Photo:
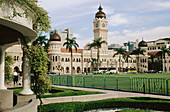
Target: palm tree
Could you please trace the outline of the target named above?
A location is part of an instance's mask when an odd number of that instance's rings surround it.
[[[98,49],[97,50],[97,71],[98,69],[99,64],[100,58],[99,60],[100,53],[100,49],[102,45],[102,44],[107,43],[106,41],[102,41],[102,38],[98,38],[94,39],[92,43],[87,45],[89,48],[89,49],[94,48]]]
[[[112,56],[115,57],[117,55],[119,55],[119,67],[118,71],[120,72],[121,70],[121,66],[120,68],[121,64],[120,63],[121,59],[121,55],[124,56],[125,56],[126,50],[121,47],[122,48],[117,48],[115,49],[116,53]]]
[[[48,52],[49,42],[49,40],[45,37],[47,36],[40,36],[42,35],[38,36],[38,37],[35,41],[34,40],[32,44],[35,46],[37,45],[38,46],[43,46],[44,47],[46,52]]]
[[[161,55],[163,64],[163,72],[167,72],[166,71],[165,67],[166,68],[165,66],[166,60],[165,61],[166,54],[170,55],[170,48],[168,48],[162,47],[160,52],[158,52],[158,55]],[[164,60],[164,61],[163,62],[163,60]]]
[[[133,50],[132,54],[135,54],[137,57],[137,70],[139,74],[139,55],[141,55],[139,54],[144,55],[144,52],[146,52],[143,48],[142,50],[140,46],[139,48],[137,48],[134,50]]]
[[[95,58],[91,58],[91,62],[90,60],[92,68],[92,73],[94,71],[94,67],[97,61],[97,59]]]
[[[131,60],[132,58],[129,53],[126,53],[123,57],[124,59],[127,63],[127,68],[129,68],[129,60],[128,62],[129,57]]]
[[[71,76],[73,72],[72,69],[72,48],[74,47],[76,50],[77,53],[77,49],[79,46],[76,41],[76,37],[71,38],[73,39],[67,38],[66,37],[66,42],[62,45],[67,47],[65,48],[70,50],[69,51],[71,54]]]
[[[155,55],[150,55],[149,59],[151,59],[152,69],[153,71],[154,69],[154,59],[158,57]]]

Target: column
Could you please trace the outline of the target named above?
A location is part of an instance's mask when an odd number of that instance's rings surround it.
[[[31,89],[30,88],[30,69],[31,71],[30,66],[29,59],[24,49],[25,49],[24,47],[23,52],[23,63],[22,68],[23,66],[22,70],[23,78],[23,89],[20,93],[20,94],[25,95],[32,95],[33,93]]]
[[[2,47],[0,47],[0,89],[7,89],[4,84],[4,77],[5,79],[4,75],[5,69],[4,70],[5,56],[5,52],[6,48]]]

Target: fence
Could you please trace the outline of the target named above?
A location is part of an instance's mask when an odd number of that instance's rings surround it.
[[[146,93],[159,94],[166,95],[170,95],[170,79],[156,78],[144,78],[132,77],[134,78],[126,77],[113,77],[95,76],[50,76],[50,77],[52,84],[58,85],[73,86],[81,87],[96,88],[114,90],[129,91]]]

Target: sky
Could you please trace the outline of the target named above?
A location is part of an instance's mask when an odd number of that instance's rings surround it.
[[[73,28],[73,36],[77,38],[77,42],[82,49],[86,43],[93,42],[93,20],[95,19],[95,15],[98,11],[99,4],[101,4],[106,15],[106,19],[108,20],[108,44],[118,44],[123,45],[123,43],[130,41],[136,41],[136,39],[142,40],[148,41],[152,41],[156,40],[160,38],[165,38],[170,37],[170,0],[40,0],[38,5],[44,8],[49,14],[52,28],[51,30],[57,29],[55,30],[64,30],[68,28]],[[49,37],[49,34],[46,35]]]

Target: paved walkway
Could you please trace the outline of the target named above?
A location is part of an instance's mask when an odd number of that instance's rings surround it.
[[[157,95],[149,94],[138,93],[128,92],[117,91],[107,90],[97,89],[87,88],[75,87],[61,86],[56,85],[52,85],[52,86],[61,88],[65,88],[79,90],[94,91],[103,92],[107,94],[114,94],[116,95],[112,97],[114,98],[129,97],[152,97],[157,98],[170,99],[170,96]]]
[[[54,87],[64,88],[71,89],[80,90],[93,91],[104,92],[104,94],[97,94],[87,95],[71,96],[60,97],[46,98],[42,98],[43,104],[55,103],[68,102],[82,102],[91,101],[100,100],[112,98],[116,98],[131,97],[152,97],[157,98],[170,99],[170,96],[155,95],[149,94],[136,93],[128,92],[115,91],[109,90],[95,89],[89,88],[73,87],[61,86],[55,85],[51,85]],[[39,105],[39,100],[38,103]]]

